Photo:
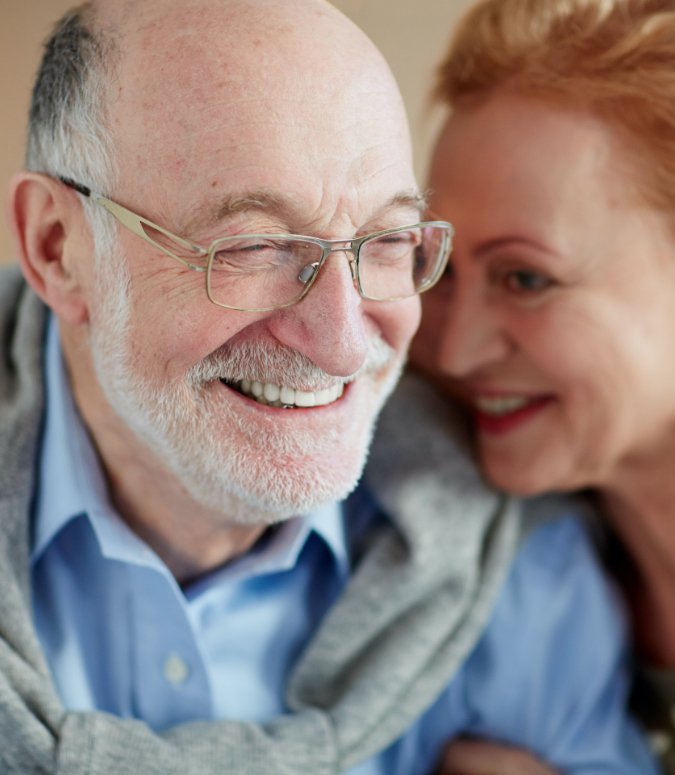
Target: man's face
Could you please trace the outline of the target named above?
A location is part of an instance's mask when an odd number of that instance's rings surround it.
[[[345,254],[333,253],[306,298],[291,308],[265,313],[237,312],[216,307],[207,300],[203,274],[181,266],[130,233],[119,232],[120,249],[128,276],[114,256],[100,271],[91,312],[90,338],[99,384],[122,425],[131,427],[139,456],[149,446],[160,464],[175,474],[196,501],[242,523],[280,519],[348,494],[360,475],[376,415],[394,383],[419,316],[418,299],[390,303],[363,301],[355,290]],[[230,233],[284,232],[341,239],[417,221],[420,213],[404,198],[414,192],[406,128],[398,96],[384,69],[350,29],[333,29],[336,51],[317,57],[313,41],[329,21],[321,16],[284,25],[291,10],[258,20],[259,41],[254,41],[244,18],[218,30],[218,18],[156,19],[128,35],[129,47],[121,66],[119,92],[112,98],[113,142],[118,153],[119,184],[111,195],[125,205],[201,246]],[[264,405],[231,384],[240,379],[259,382],[273,396],[277,387],[312,393],[319,407],[287,409]]]

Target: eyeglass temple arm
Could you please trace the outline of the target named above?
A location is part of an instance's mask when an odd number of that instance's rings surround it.
[[[138,236],[161,250],[166,254],[191,268],[202,270],[204,268],[195,266],[171,251],[165,246],[150,237],[143,227],[143,223],[195,255],[202,257],[209,253],[206,249],[187,240],[171,232],[109,199],[93,191],[88,187],[64,176],[58,176],[61,182],[86,197],[92,199],[111,213],[114,217]]]
[[[67,186],[73,189],[79,193],[86,197],[91,197],[92,193],[91,189],[84,185],[77,182],[70,178],[63,176],[58,176],[58,180]]]

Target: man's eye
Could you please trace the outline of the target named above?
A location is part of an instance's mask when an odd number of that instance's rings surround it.
[[[529,270],[514,270],[505,274],[504,279],[505,286],[510,290],[522,293],[534,293],[546,290],[553,285],[553,281],[548,277],[535,271]]]
[[[271,268],[288,261],[292,253],[291,249],[287,244],[271,241],[235,241],[222,247],[214,256],[213,269],[246,270],[250,271]]]
[[[408,244],[412,242],[411,235],[404,233],[399,234],[393,234],[378,238],[377,240],[373,240],[378,244],[383,245],[395,245]]]

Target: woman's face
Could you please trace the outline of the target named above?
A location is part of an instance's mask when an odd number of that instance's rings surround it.
[[[480,458],[489,478],[500,487],[523,494],[612,484],[659,454],[675,425],[675,238],[666,217],[640,198],[630,159],[618,135],[594,116],[521,96],[495,93],[484,101],[458,108],[443,129],[431,166],[432,211],[456,225],[456,241],[449,271],[438,287],[424,296],[424,321],[412,351],[412,361],[465,401],[475,420]]]

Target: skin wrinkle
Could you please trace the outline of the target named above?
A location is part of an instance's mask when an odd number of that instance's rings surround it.
[[[230,210],[234,213],[241,212],[244,204],[236,201],[238,195],[229,195],[225,197],[225,202],[216,207],[201,204],[193,207],[193,214],[181,220],[177,227],[167,226],[169,218],[161,212],[156,212],[153,205],[152,211],[147,210],[147,205],[139,205],[117,194],[116,198],[122,203],[161,225],[165,226],[181,236],[197,234],[211,222],[227,218]],[[240,194],[241,199],[254,199],[267,200],[265,208],[273,212],[275,209],[297,210],[297,213],[289,216],[288,223],[299,222],[301,208],[293,205],[291,196],[285,194],[282,198],[267,191]],[[409,221],[405,218],[390,225],[397,226],[419,219],[425,208],[425,198],[418,190],[397,194],[380,210],[393,209],[397,206],[406,207],[413,207],[418,211]],[[316,216],[312,215],[307,221],[307,226],[288,229],[297,233],[311,233]],[[364,183],[382,173],[381,169],[360,177],[360,182]],[[315,208],[316,212],[321,211],[324,202],[319,202]],[[199,214],[201,210],[207,210],[208,214],[203,217]],[[222,177],[226,178],[229,170],[225,169]],[[243,143],[239,148],[246,147]],[[220,232],[213,237],[220,236]],[[250,154],[255,157],[255,153]]]
[[[266,218],[278,221],[280,230],[296,231],[291,224],[300,223],[306,216],[301,205],[290,198],[267,190],[227,194],[216,206],[195,206],[194,216],[182,226],[179,236],[198,234],[207,229],[215,229],[217,224],[221,226],[215,238],[210,236],[201,244],[207,248],[207,242],[227,233],[255,233],[255,227],[247,227],[245,222],[235,228],[222,223],[240,215],[260,214],[262,222]],[[392,216],[397,208],[415,208],[415,217],[420,217],[426,205],[423,198],[418,192],[397,194],[367,221],[371,222],[391,212]],[[302,233],[311,229],[312,215],[307,220],[307,226]],[[318,206],[313,216],[316,218],[322,206]],[[396,225],[403,225],[403,222],[395,221]]]

